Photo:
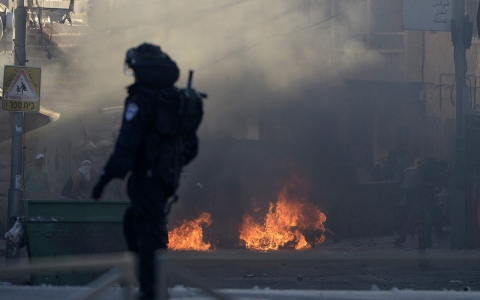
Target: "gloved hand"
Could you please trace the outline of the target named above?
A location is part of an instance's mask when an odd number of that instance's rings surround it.
[[[92,195],[91,196],[96,202],[100,200],[104,188],[108,183],[110,181],[110,177],[105,175],[104,170],[102,170],[101,173],[101,175],[98,182],[94,187],[92,191]]]
[[[104,185],[100,182],[98,182],[95,186],[92,191],[92,195],[91,196],[95,201],[99,201],[102,195],[103,189],[104,189]]]

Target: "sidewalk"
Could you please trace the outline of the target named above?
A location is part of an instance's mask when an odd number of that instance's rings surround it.
[[[378,300],[382,299],[397,300],[471,300],[480,298],[480,292],[429,291],[410,291],[406,290],[376,291],[326,291],[312,290],[308,291],[296,290],[235,289],[218,290],[232,299],[295,300],[319,299],[328,300]],[[79,292],[89,288],[83,287],[13,287],[0,287],[0,293],[4,299],[41,300],[60,300],[67,299]],[[187,288],[180,286],[169,290],[171,300],[190,299],[194,299],[201,300],[214,299],[203,294],[197,289]],[[120,288],[111,288],[94,299],[110,300],[125,299],[124,289]]]
[[[9,276],[0,274],[0,287],[2,283],[8,284],[21,285],[28,284],[30,281],[30,275],[28,274]],[[6,255],[6,240],[0,240],[0,268],[5,267],[6,261],[5,263]],[[28,260],[26,248],[20,249],[20,265],[28,264]],[[22,298],[17,298],[20,299]]]

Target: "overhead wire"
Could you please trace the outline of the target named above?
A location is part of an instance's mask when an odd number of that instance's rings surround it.
[[[311,28],[317,26],[321,24],[329,21],[336,17],[341,15],[346,12],[356,7],[361,3],[364,3],[362,2],[357,2],[357,3],[335,14],[329,17],[328,18],[313,24],[303,28],[286,33],[284,34],[289,34],[297,32],[303,30]]]
[[[287,7],[287,8],[280,13],[275,15],[271,17],[268,21],[258,24],[256,25],[264,26],[273,22],[284,16],[289,13],[290,13],[295,9],[301,6],[303,4],[298,4],[298,2],[295,2],[295,5]],[[245,40],[248,38],[242,37],[224,37],[214,36],[210,34],[207,34],[196,31],[189,29],[186,28],[182,26],[177,26],[175,27],[180,27],[181,29],[195,33],[199,35],[204,36],[220,39],[231,40]],[[254,30],[258,27],[254,26],[252,28],[247,30]],[[242,28],[243,34],[246,30]]]
[[[238,5],[236,4],[244,3],[248,1],[253,1],[251,0],[238,0],[238,1],[231,3],[218,6],[210,8],[200,10],[195,13],[202,12],[207,12],[215,10],[228,8]]]
[[[378,18],[384,16],[400,12],[404,11],[401,9],[399,10],[392,11],[385,13],[384,13],[377,15],[373,16],[372,19],[373,20]],[[334,25],[332,24],[330,25],[313,29],[308,29],[311,30],[316,30],[314,31],[330,28]]]
[[[184,24],[187,22],[197,22],[201,18],[205,16],[210,16],[206,13],[222,10],[229,9],[238,5],[244,3],[248,1],[254,1],[252,0],[238,0],[238,1],[231,3],[220,5],[218,5],[204,9],[187,11],[182,10],[177,14],[174,12],[169,12],[169,15],[179,15],[175,18],[166,18],[158,23],[161,24],[167,22],[171,23],[175,22],[176,23]],[[165,5],[162,3],[162,9],[165,9]],[[192,18],[193,15],[197,18]]]
[[[39,12],[37,12],[37,16],[39,24],[40,33],[42,44],[42,45],[47,53],[47,57],[50,61],[52,57],[53,56],[49,50],[46,46],[44,42],[44,35],[42,21],[43,10],[39,10]],[[53,24],[49,24],[51,25],[51,30],[53,30]]]
[[[250,50],[256,46],[274,38],[285,35],[291,34],[297,32],[301,30],[308,29],[331,20],[336,17],[350,10],[357,6],[361,2],[359,2],[321,21],[315,23],[304,28],[291,31],[285,33],[275,34],[261,40],[251,45],[245,46],[245,45],[232,51],[222,58],[202,67],[199,68],[199,71],[215,65],[227,59],[233,55],[237,54],[241,52]]]
[[[288,35],[302,31],[307,30],[331,20],[358,6],[362,2],[357,2],[357,3],[329,17],[323,20],[302,28],[294,30],[284,33],[280,33],[272,35],[254,43],[250,45],[243,45],[226,54],[225,56],[220,59],[214,61],[199,68],[199,71],[204,70],[217,64],[229,58],[234,55],[249,51],[251,49],[267,41],[277,37],[282,36]],[[383,16],[403,11],[401,10],[397,10],[385,13],[380,14],[373,17],[373,19]],[[328,26],[314,29],[317,30],[329,28],[333,26],[333,24]]]

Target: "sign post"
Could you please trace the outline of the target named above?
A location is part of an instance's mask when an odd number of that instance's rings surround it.
[[[453,167],[454,174],[453,187],[453,194],[451,208],[452,230],[452,235],[451,244],[452,248],[463,248],[466,244],[466,210],[465,206],[466,202],[465,163],[465,139],[464,130],[465,110],[468,105],[468,90],[466,84],[467,61],[466,56],[466,50],[471,47],[473,24],[465,14],[465,0],[403,0],[403,30],[410,30],[435,31],[450,31],[454,48],[454,55],[456,90],[456,131],[454,143],[454,150],[455,148]]]
[[[472,32],[467,29],[471,27],[471,23],[465,15],[465,0],[455,0],[455,19],[452,28],[452,40],[454,47],[455,81],[456,79],[456,131],[454,144],[453,179],[453,191],[451,205],[451,209],[452,231],[451,246],[458,249],[466,247],[466,229],[467,225],[466,212],[466,189],[465,148],[465,110],[468,106],[468,101],[469,91],[466,78],[467,68],[466,50],[470,48],[472,37]]]
[[[23,143],[24,121],[24,112],[14,111],[12,114],[12,129],[11,152],[11,166],[10,187],[8,193],[8,200],[7,223],[9,229],[15,224],[16,217],[21,216],[21,202],[23,191]],[[14,54],[16,66],[25,66],[26,62],[26,53],[25,49],[26,39],[26,24],[27,8],[24,4],[24,0],[17,0],[17,5],[15,9],[15,27]],[[20,260],[19,251],[14,251],[14,247],[9,243],[6,244],[6,264],[18,264]],[[22,89],[21,82],[20,89]]]

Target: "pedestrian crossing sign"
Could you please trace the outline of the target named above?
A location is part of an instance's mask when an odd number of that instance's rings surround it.
[[[38,112],[40,107],[40,95],[41,73],[41,68],[35,67],[11,66],[5,66],[4,71],[2,109],[7,111],[30,112]]]

